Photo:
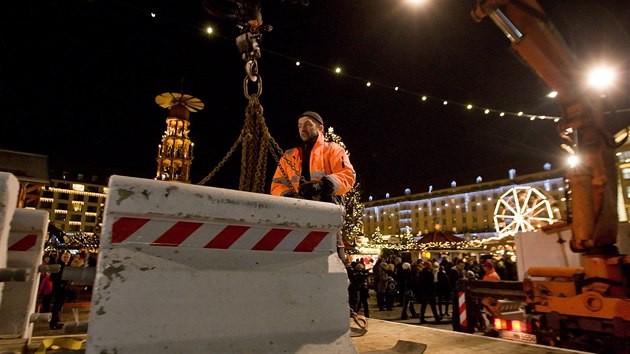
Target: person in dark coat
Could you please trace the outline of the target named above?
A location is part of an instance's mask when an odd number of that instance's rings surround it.
[[[413,276],[411,270],[411,265],[406,262],[402,264],[401,273],[399,277],[400,281],[398,284],[399,286],[399,290],[402,294],[403,299],[401,319],[404,320],[408,319],[407,312],[408,307],[412,317],[417,317],[417,314],[413,305],[414,294],[413,285]]]
[[[379,258],[375,264],[373,268],[373,273],[375,288],[377,295],[377,306],[380,311],[384,311],[385,303],[385,274],[384,267],[385,263]]]
[[[387,265],[384,271],[385,301],[386,311],[392,311],[393,309],[395,299],[398,292],[398,285],[395,279],[396,279],[395,268],[394,264],[391,263]]]
[[[402,259],[401,257],[396,257],[394,261],[394,271],[396,275],[394,278],[396,282],[400,285],[404,280],[402,278],[402,268],[403,264]],[[397,295],[396,296],[396,301],[398,302],[399,306],[402,306],[403,302],[403,296],[402,291],[399,291]]]
[[[356,271],[355,273],[356,262],[351,262],[346,268],[347,273],[349,281],[348,290],[349,306],[352,310],[356,312],[356,305],[359,300],[359,288],[356,282]]]
[[[429,323],[425,319],[425,315],[427,304],[430,304],[431,310],[435,319],[435,323],[440,323],[441,319],[436,308],[436,304],[435,300],[436,296],[434,277],[432,269],[432,263],[426,260],[423,264],[423,270],[420,272],[416,295],[421,304],[420,315],[420,323],[423,324]]]
[[[62,253],[58,262],[61,266],[60,272],[51,274],[50,277],[53,284],[52,297],[53,304],[52,307],[52,315],[50,323],[49,322],[50,329],[59,329],[63,328],[63,324],[59,322],[63,305],[67,298],[69,290],[69,281],[65,280],[62,280],[62,274],[66,266],[70,267],[70,253]]]
[[[363,307],[364,315],[365,317],[369,317],[369,312],[368,301],[369,297],[368,278],[368,274],[363,263],[357,263],[354,274],[354,280],[355,286],[358,290],[358,300],[354,306],[354,311],[358,313],[362,306]]]
[[[451,291],[450,282],[446,272],[443,266],[440,266],[438,271],[437,278],[436,289],[438,301],[438,311],[440,317],[448,316],[449,299],[451,295]]]

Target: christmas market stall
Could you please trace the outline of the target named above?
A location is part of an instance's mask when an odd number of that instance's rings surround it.
[[[483,251],[482,241],[470,238],[469,236],[459,237],[452,232],[442,230],[440,226],[436,224],[435,230],[423,235],[419,240],[415,242],[420,253],[420,257],[424,259],[435,259],[439,261],[444,258],[451,261],[455,258],[464,259],[462,258],[473,259],[478,259],[479,253]]]

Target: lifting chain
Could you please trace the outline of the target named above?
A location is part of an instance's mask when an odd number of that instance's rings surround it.
[[[239,190],[260,193],[264,193],[265,187],[265,178],[268,152],[270,153],[279,167],[285,179],[290,180],[287,173],[280,164],[280,158],[284,158],[299,177],[300,174],[296,167],[288,157],[284,156],[284,152],[270,134],[263,115],[263,108],[259,100],[262,90],[262,80],[257,71],[257,64],[255,59],[250,59],[246,65],[246,76],[243,83],[244,96],[250,101],[245,112],[245,122],[239,136],[226,155],[216,167],[202,180],[198,184],[203,185],[209,181],[225,164],[229,160],[240,144],[242,144],[241,169],[239,184]],[[256,82],[256,93],[250,93],[249,87],[250,82]],[[296,192],[293,187],[291,184],[291,189]]]
[[[298,170],[270,134],[264,120],[263,108],[259,100],[262,90],[262,79],[259,74],[257,60],[260,56],[260,48],[258,43],[262,35],[259,31],[271,31],[271,26],[257,26],[241,25],[242,34],[237,37],[236,43],[242,58],[245,62],[245,70],[246,76],[243,82],[243,89],[244,95],[249,101],[245,114],[245,120],[244,125],[238,138],[220,163],[198,184],[202,185],[208,182],[225,164],[236,150],[239,144],[242,144],[241,169],[239,184],[239,190],[260,193],[264,193],[267,158],[268,153],[271,153],[283,176],[288,181],[293,192],[297,192],[291,183],[288,174],[280,164],[280,158],[284,158],[297,176],[301,176]],[[250,82],[256,84],[255,93],[249,90]],[[258,18],[259,12],[256,6],[253,18]],[[261,17],[259,21],[247,22],[259,25],[263,22]]]

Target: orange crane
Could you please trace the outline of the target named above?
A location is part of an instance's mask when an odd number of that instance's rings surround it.
[[[630,353],[630,256],[620,255],[615,245],[617,234],[615,146],[613,139],[605,133],[603,115],[598,96],[581,86],[583,70],[547,17],[543,9],[536,0],[478,0],[470,14],[478,22],[488,17],[500,28],[511,41],[511,46],[520,56],[551,89],[557,92],[563,115],[558,127],[559,133],[570,141],[582,162],[569,170],[566,176],[570,184],[573,209],[571,250],[582,255],[582,267],[533,267],[528,270],[529,278],[524,283],[528,316],[540,330],[539,343],[584,350]],[[544,280],[534,280],[530,278],[544,278]]]

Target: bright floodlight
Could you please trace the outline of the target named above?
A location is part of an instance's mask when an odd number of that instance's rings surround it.
[[[422,4],[426,2],[426,0],[405,0],[405,2],[409,4],[416,5]]]
[[[558,93],[557,91],[553,91],[549,92],[546,96],[549,98],[553,98],[557,97]]]
[[[335,68],[335,73],[339,74],[340,72],[341,74],[341,69],[342,68],[339,67]]]
[[[569,166],[572,168],[576,167],[579,162],[579,160],[577,156],[575,155],[571,155],[568,159]]]
[[[206,30],[207,33],[209,34],[213,33],[213,28],[209,26],[208,26]]]
[[[600,89],[606,88],[610,86],[614,83],[615,79],[615,73],[611,68],[607,67],[599,67],[590,71],[588,77],[588,81],[589,85],[595,88]]]

